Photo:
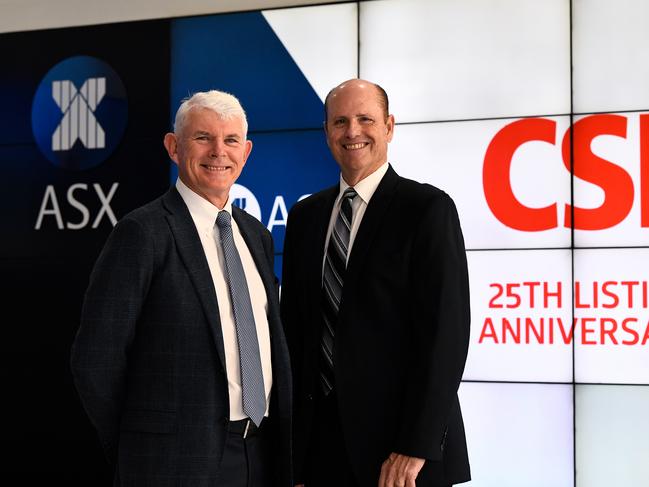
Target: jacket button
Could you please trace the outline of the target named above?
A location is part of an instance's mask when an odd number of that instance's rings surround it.
[[[307,394],[307,400],[312,401],[313,399],[313,395],[311,394]]]

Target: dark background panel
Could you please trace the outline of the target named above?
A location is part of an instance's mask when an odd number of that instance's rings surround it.
[[[3,311],[0,332],[0,377],[3,387],[0,415],[3,419],[2,436],[7,447],[0,463],[0,474],[14,485],[42,485],[61,481],[68,486],[108,486],[112,484],[112,470],[105,460],[95,432],[82,408],[73,385],[69,366],[70,348],[79,323],[81,304],[91,268],[113,225],[105,214],[96,229],[91,227],[102,205],[93,185],[98,184],[106,197],[114,183],[118,185],[109,205],[117,221],[128,212],[163,193],[169,187],[168,160],[161,140],[169,128],[169,23],[165,21],[150,21],[0,35],[0,54],[4,62],[0,81],[0,209],[0,281]],[[125,87],[128,104],[128,121],[123,137],[108,159],[87,170],[64,169],[51,163],[41,153],[34,141],[31,118],[32,100],[37,87],[47,72],[60,61],[74,56],[91,56],[103,60],[117,73]],[[81,230],[59,229],[54,216],[46,216],[39,231],[35,227],[47,186],[54,187],[64,225],[68,222],[78,223],[83,216],[67,199],[68,187],[87,184],[87,190],[78,189],[73,195],[89,212],[89,223]]]

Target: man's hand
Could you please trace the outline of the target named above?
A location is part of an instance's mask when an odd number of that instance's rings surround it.
[[[382,463],[381,472],[378,485],[380,487],[416,487],[415,479],[416,479],[425,462],[425,459],[417,458],[395,453],[391,453],[389,457]]]

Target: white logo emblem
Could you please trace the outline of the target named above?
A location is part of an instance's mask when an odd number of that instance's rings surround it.
[[[242,209],[252,216],[261,221],[261,211],[260,206],[255,196],[250,190],[243,186],[235,183],[231,188],[229,194],[232,204]]]
[[[79,91],[70,80],[52,81],[52,96],[63,113],[63,117],[52,136],[52,151],[65,151],[70,149],[79,138],[86,149],[101,149],[105,147],[105,133],[95,117],[94,112],[106,93],[106,78],[101,78],[90,78],[86,80]]]

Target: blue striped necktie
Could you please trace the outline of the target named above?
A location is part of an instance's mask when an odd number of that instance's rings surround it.
[[[259,427],[266,411],[266,402],[259,346],[248,286],[240,257],[234,242],[231,223],[231,215],[226,211],[219,211],[216,222],[219,228],[221,244],[225,260],[226,276],[233,310],[239,353],[243,409],[244,413]]]
[[[340,209],[330,236],[324,265],[322,301],[324,324],[321,340],[320,353],[321,358],[320,379],[324,394],[328,395],[334,387],[334,375],[333,352],[335,340],[335,331],[345,275],[352,219],[352,201],[358,195],[354,189],[350,187],[345,190],[341,199]]]

